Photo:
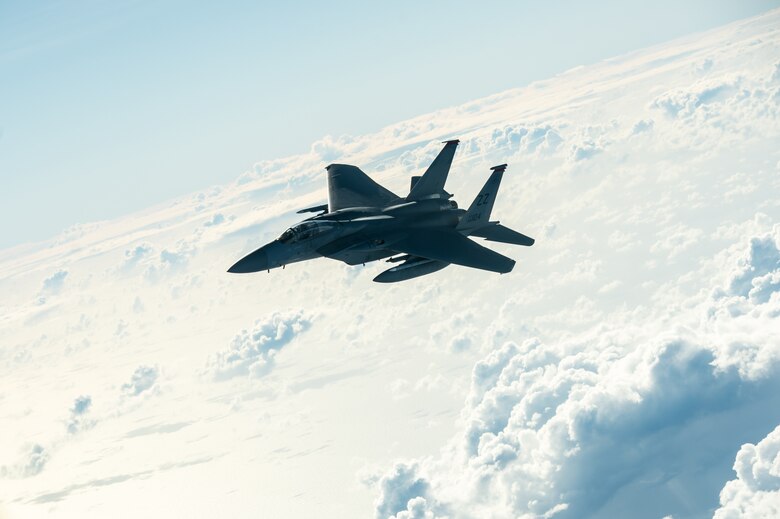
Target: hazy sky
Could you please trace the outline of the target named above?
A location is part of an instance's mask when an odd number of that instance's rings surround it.
[[[777,1],[756,0],[734,1],[578,2],[403,2],[273,3],[239,2],[224,4],[138,1],[106,2],[7,2],[0,4],[0,247],[44,239],[75,223],[110,218],[207,186],[231,180],[257,161],[306,151],[313,141],[325,135],[362,134],[403,119],[545,78],[574,66],[592,62],[765,11],[778,5]]]

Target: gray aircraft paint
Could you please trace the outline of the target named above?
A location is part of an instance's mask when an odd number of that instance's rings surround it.
[[[506,164],[491,168],[492,174],[467,210],[459,209],[444,187],[459,140],[446,141],[443,149],[422,176],[412,178],[409,195],[402,199],[374,181],[356,166],[334,163],[327,167],[328,203],[300,210],[299,213],[320,212],[286,230],[280,237],[237,261],[227,272],[246,273],[262,271],[319,257],[325,257],[356,265],[387,258],[390,263],[400,263],[378,275],[373,281],[385,283],[407,280],[441,270],[450,264],[454,264],[501,273],[508,273],[514,268],[515,261],[472,241],[468,236],[477,236],[492,241],[528,246],[535,242],[532,238],[489,220]]]

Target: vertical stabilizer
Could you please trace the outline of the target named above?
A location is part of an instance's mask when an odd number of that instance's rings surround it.
[[[443,197],[450,197],[444,190],[444,187],[459,140],[454,140],[446,141],[444,147],[428,168],[424,174],[413,186],[407,198],[408,201],[438,196]]]
[[[355,166],[342,164],[332,164],[326,167],[328,186],[328,208],[329,212],[350,207],[383,207],[399,199],[399,197],[374,181],[361,170]]]
[[[507,165],[503,164],[490,168],[493,172],[483,187],[466,212],[462,217],[458,226],[458,230],[466,230],[481,227],[488,224],[491,213],[502,178]]]

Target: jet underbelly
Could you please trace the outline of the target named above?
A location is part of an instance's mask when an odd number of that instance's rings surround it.
[[[385,249],[372,251],[350,250],[341,251],[327,256],[332,259],[342,261],[349,265],[357,265],[386,258],[395,254],[393,251],[389,251]]]
[[[384,241],[380,239],[371,238],[360,233],[342,237],[317,249],[317,252],[323,256],[347,263],[349,265],[356,265],[385,258],[395,253],[384,248]]]

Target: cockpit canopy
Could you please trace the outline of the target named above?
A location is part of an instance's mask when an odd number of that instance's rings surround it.
[[[303,222],[295,225],[282,233],[278,240],[283,243],[293,243],[319,235],[332,229],[337,225],[331,222],[315,221],[310,222]]]

